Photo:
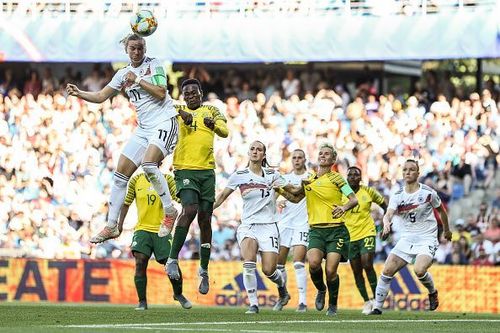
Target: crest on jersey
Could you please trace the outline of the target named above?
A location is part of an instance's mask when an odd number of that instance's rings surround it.
[[[146,76],[151,75],[150,65],[148,65],[146,70],[142,69],[141,68],[139,76]]]
[[[190,180],[188,179],[183,179],[183,185],[187,185],[186,186],[190,184]]]
[[[418,197],[418,202],[421,203],[424,201],[424,198],[421,196]]]

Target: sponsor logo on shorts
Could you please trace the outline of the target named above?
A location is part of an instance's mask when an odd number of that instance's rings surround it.
[[[183,179],[183,185],[189,185],[190,184],[190,180],[188,179]]]

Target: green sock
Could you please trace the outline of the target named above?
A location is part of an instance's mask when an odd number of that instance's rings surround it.
[[[340,282],[339,281],[339,275],[337,275],[335,279],[333,281],[329,281],[327,282],[328,286],[329,298],[329,304],[332,305],[337,305],[338,295]]]
[[[355,277],[355,282],[358,289],[362,297],[365,302],[369,300],[369,298],[366,290],[364,277],[362,275],[359,278]]]
[[[181,278],[177,280],[169,279],[171,283],[174,295],[182,295],[183,283],[182,273],[179,268],[180,277]]]
[[[176,226],[174,235],[170,252],[169,258],[174,259],[178,259],[178,255],[183,246],[187,236],[189,229],[189,228],[184,227],[180,226]]]
[[[202,269],[207,270],[208,270],[208,266],[210,258],[211,249],[211,245],[209,243],[205,243],[200,245],[200,265]]]
[[[134,276],[134,280],[137,293],[140,302],[142,301],[146,301],[146,296],[147,280],[147,276]]]
[[[369,272],[368,271],[367,276],[368,280],[372,291],[374,296],[373,297],[374,299],[376,294],[377,280],[377,276],[375,270],[373,270]]]
[[[316,271],[310,271],[310,273],[311,279],[317,290],[322,291],[323,291],[327,288],[326,287],[323,281],[323,272],[322,268],[320,268]]]

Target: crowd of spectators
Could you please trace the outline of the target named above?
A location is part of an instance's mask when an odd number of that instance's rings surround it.
[[[498,88],[493,81],[486,82],[484,91],[467,94],[452,85],[448,78],[430,74],[410,92],[379,95],[376,80],[364,79],[351,83],[331,81],[329,73],[307,69],[303,71],[285,70],[280,71],[210,72],[200,68],[190,68],[185,76],[199,77],[203,82],[208,102],[218,107],[227,115],[230,134],[228,139],[217,139],[215,144],[217,191],[221,190],[232,172],[246,165],[248,144],[256,138],[267,144],[269,163],[284,172],[291,171],[290,154],[295,148],[303,148],[308,158],[308,167],[315,169],[318,143],[329,140],[339,152],[337,168],[343,175],[349,165],[357,165],[362,169],[364,182],[376,187],[386,197],[401,184],[401,163],[408,158],[418,158],[423,181],[436,189],[451,211],[454,203],[474,197],[475,192],[492,193],[498,184],[499,141]],[[131,256],[129,247],[135,222],[133,205],[125,224],[124,233],[117,239],[93,247],[88,239],[104,225],[110,180],[120,152],[135,128],[135,112],[126,97],[119,95],[99,106],[65,95],[63,87],[68,82],[76,82],[90,90],[98,90],[108,82],[114,72],[97,68],[87,77],[77,77],[69,69],[63,79],[56,79],[48,68],[41,77],[33,70],[21,84],[13,80],[12,71],[8,70],[0,77],[0,256],[51,258],[126,258]],[[438,263],[491,265],[500,263],[500,190],[491,197],[485,194],[483,203],[461,213],[451,222],[455,238],[450,244],[442,241],[435,257]],[[238,196],[232,196],[215,212],[213,218],[213,260],[239,260],[239,249],[235,240],[235,232],[241,214],[242,202]],[[197,227],[193,225],[180,258],[197,259],[199,247]],[[377,244],[377,260],[383,260],[398,236],[397,225],[393,237]],[[374,210],[374,218],[379,225],[383,214]],[[163,163],[166,173],[171,162]]]

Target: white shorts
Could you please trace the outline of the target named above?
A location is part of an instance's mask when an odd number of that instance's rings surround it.
[[[150,129],[148,130],[138,127],[126,145],[122,152],[122,154],[133,162],[136,166],[140,166],[143,160],[148,145],[153,144],[159,148],[165,156],[172,154],[176,146],[178,140],[179,128],[178,122],[176,117],[173,117],[168,120],[158,124],[154,129]]]
[[[417,241],[410,241],[407,239],[403,238],[398,241],[396,245],[390,252],[404,260],[408,263],[412,263],[418,255],[426,255],[433,258],[438,247],[438,243],[437,238],[433,238],[421,239]]]
[[[288,248],[301,245],[307,247],[308,245],[309,227],[310,226],[306,225],[301,228],[296,229],[287,227],[282,227],[278,223],[280,235],[280,246]]]
[[[258,251],[263,252],[272,252],[279,253],[279,242],[280,236],[278,228],[276,223],[266,223],[264,224],[254,224],[248,225],[242,224],[238,227],[236,236],[238,243],[241,248],[241,242],[246,238],[251,238],[256,240],[258,244]]]

